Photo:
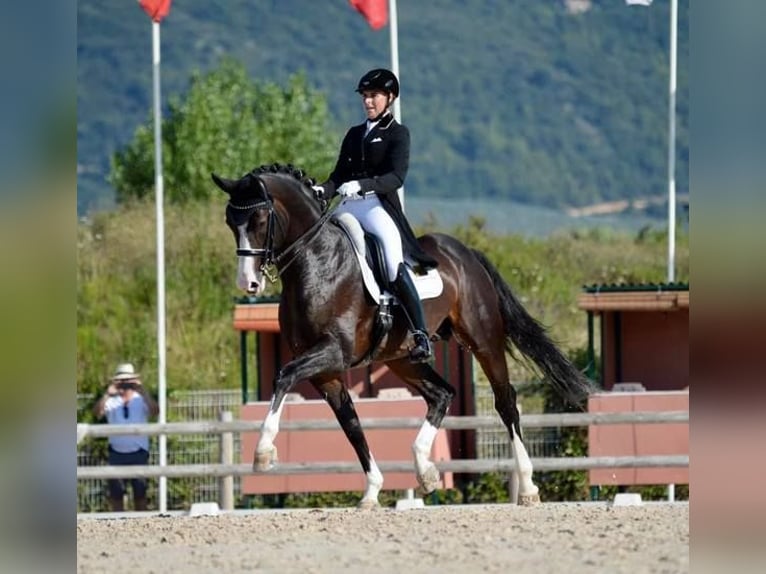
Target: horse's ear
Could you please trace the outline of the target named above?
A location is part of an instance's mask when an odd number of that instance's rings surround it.
[[[217,186],[229,195],[235,189],[236,181],[223,178],[220,177],[214,173],[211,174],[212,179]]]

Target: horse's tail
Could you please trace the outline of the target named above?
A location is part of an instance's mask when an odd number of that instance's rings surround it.
[[[506,338],[506,349],[513,355],[513,346],[537,366],[560,395],[568,400],[571,404],[582,408],[584,400],[593,388],[591,384],[561,352],[553,341],[548,336],[544,327],[528,313],[512,293],[510,288],[496,269],[483,253],[472,248],[473,253],[490,276],[497,292]]]

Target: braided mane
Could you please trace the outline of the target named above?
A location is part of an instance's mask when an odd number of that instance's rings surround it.
[[[315,185],[315,179],[310,177],[301,169],[296,167],[291,164],[284,164],[274,163],[267,165],[262,165],[252,170],[251,174],[258,175],[264,173],[277,173],[291,176],[302,183],[305,186],[310,188],[311,186]]]

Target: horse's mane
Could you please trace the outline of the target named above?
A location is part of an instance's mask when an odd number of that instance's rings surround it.
[[[309,188],[315,184],[315,179],[307,175],[305,171],[290,164],[284,164],[274,163],[266,165],[265,164],[253,169],[251,173],[255,175],[266,173],[272,173],[288,175],[297,180],[306,187]]]

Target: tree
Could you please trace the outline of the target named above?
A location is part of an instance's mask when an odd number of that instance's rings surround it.
[[[192,77],[189,90],[183,99],[176,97],[171,99],[168,116],[163,121],[163,167],[167,198],[171,203],[205,199],[218,192],[209,180],[212,171],[231,177],[238,177],[257,166],[276,162],[296,165],[318,180],[327,175],[335,158],[337,137],[329,128],[329,116],[324,96],[310,88],[303,74],[291,76],[285,89],[273,83],[259,84],[250,79],[243,65],[232,59],[225,59],[218,68],[205,75],[195,73]],[[152,195],[154,184],[154,154],[153,123],[152,119],[138,127],[131,144],[113,155],[110,177],[119,203]]]

